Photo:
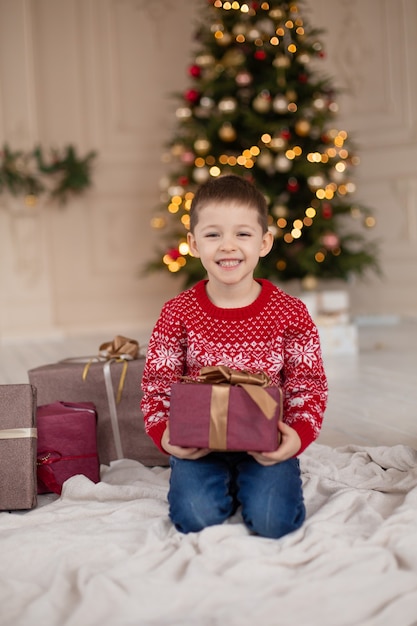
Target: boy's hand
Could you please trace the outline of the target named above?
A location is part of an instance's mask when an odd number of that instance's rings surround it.
[[[301,447],[301,441],[297,432],[291,427],[280,421],[278,424],[278,428],[281,436],[281,440],[277,449],[272,452],[248,452],[257,462],[264,466],[272,465],[287,460],[297,454]]]
[[[209,449],[195,448],[188,448],[177,446],[170,444],[169,439],[170,436],[169,431],[169,423],[167,423],[167,426],[164,432],[161,440],[161,444],[165,451],[169,454],[176,457],[181,459],[185,459],[194,460],[202,457],[208,454],[210,451]]]

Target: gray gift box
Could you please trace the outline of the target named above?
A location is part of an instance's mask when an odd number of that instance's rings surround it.
[[[70,359],[28,370],[29,382],[37,388],[37,400],[38,406],[58,401],[71,402],[94,402],[98,416],[97,431],[97,444],[100,463],[107,464],[119,458],[127,458],[139,461],[146,466],[168,465],[168,456],[160,452],[144,429],[143,415],[140,409],[140,402],[142,397],[141,384],[145,358],[141,356],[128,362],[113,360],[103,362],[85,359]],[[124,368],[126,375],[118,403],[117,393]],[[111,390],[108,385],[110,377]]]
[[[0,510],[16,510],[31,509],[37,505],[37,486],[36,469],[37,447],[36,416],[36,390],[31,384],[12,384],[10,385],[0,385]]]

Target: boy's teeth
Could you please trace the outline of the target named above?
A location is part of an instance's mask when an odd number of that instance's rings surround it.
[[[228,260],[224,260],[219,262],[220,265],[226,267],[231,267],[235,266],[239,264],[239,262],[238,260],[234,260],[226,261]]]

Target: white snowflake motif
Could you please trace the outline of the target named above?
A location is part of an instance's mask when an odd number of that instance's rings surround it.
[[[271,352],[267,359],[268,363],[268,370],[276,374],[282,370],[284,362],[283,356],[281,352],[271,351]]]
[[[152,415],[152,413],[149,417],[145,426],[148,431],[152,425],[162,422],[166,420],[166,416],[164,412],[159,411]]]
[[[195,343],[193,345],[190,341],[187,351],[187,364],[189,368],[199,369],[203,366],[201,356],[201,351]]]
[[[295,341],[292,347],[287,349],[290,356],[289,361],[292,365],[297,366],[303,363],[312,369],[314,362],[317,362],[317,358],[318,346],[312,338],[304,345],[300,344]]]
[[[234,369],[246,369],[250,363],[250,359],[242,353],[240,353],[229,359],[228,355],[223,354],[224,363],[228,366]]]
[[[289,404],[290,407],[303,407],[304,405],[304,399],[301,397],[298,397],[290,399]]]
[[[182,353],[163,346],[156,349],[156,354],[153,359],[155,363],[156,370],[159,370],[165,367],[174,370],[176,366],[180,366]]]

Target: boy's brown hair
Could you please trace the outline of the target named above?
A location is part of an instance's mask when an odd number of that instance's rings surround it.
[[[210,179],[201,185],[196,192],[191,204],[190,213],[190,231],[193,233],[198,220],[199,211],[210,203],[217,203],[221,204],[234,203],[238,203],[253,209],[257,211],[259,224],[261,225],[263,233],[266,233],[268,229],[268,210],[267,203],[264,196],[254,185],[244,178],[233,174]]]

